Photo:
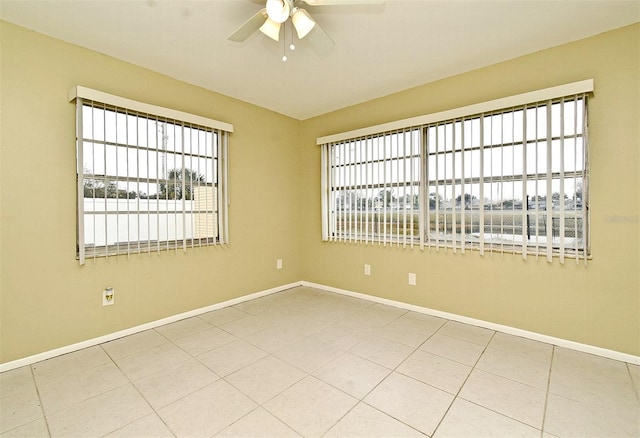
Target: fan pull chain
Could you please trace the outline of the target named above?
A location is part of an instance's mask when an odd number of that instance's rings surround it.
[[[291,43],[289,47],[291,51],[294,51],[296,47],[294,43],[294,37],[293,26],[290,27]]]
[[[287,61],[286,50],[286,21],[283,26],[283,52],[282,61],[285,62]]]

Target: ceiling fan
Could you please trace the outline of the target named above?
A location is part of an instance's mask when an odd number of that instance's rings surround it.
[[[300,40],[309,35],[310,43],[322,53],[327,51],[333,47],[334,42],[320,27],[308,12],[300,7],[303,3],[310,6],[329,6],[381,4],[386,0],[266,0],[265,7],[252,16],[227,38],[229,41],[240,42],[245,41],[248,37],[258,30],[275,41],[280,41],[280,27],[290,19]],[[285,55],[282,60],[287,60]]]

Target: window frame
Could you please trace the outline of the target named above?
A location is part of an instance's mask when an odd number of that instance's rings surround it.
[[[563,246],[567,237],[563,234],[558,248],[553,243],[544,245],[544,252],[539,252],[543,247],[536,243],[534,251],[528,249],[529,244],[525,241],[517,243],[513,232],[513,251],[507,251],[521,254],[524,260],[529,254],[546,256],[549,261],[554,257],[559,257],[562,263],[566,257],[586,260],[591,257],[588,197],[589,174],[588,163],[588,97],[593,93],[594,85],[592,79],[581,81],[480,103],[427,115],[391,122],[318,138],[315,143],[321,146],[322,236],[323,241],[359,241],[358,237],[337,239],[332,235],[330,205],[332,185],[329,165],[331,158],[330,148],[348,142],[356,142],[385,135],[386,133],[420,129],[422,144],[420,164],[421,168],[420,188],[419,245],[421,249],[435,247],[436,251],[441,248],[459,250],[464,253],[466,248],[478,249],[482,255],[486,251],[495,251],[494,246],[491,242],[485,245],[483,239],[476,245],[466,245],[463,237],[461,244],[456,246],[455,236],[448,245],[433,244],[433,239],[429,239],[429,222],[424,223],[429,215],[429,183],[428,172],[429,166],[427,144],[427,131],[430,127],[477,118],[482,121],[484,117],[508,112],[522,110],[525,119],[527,109],[543,105],[549,106],[558,101],[562,102],[581,99],[584,105],[582,143],[583,153],[581,189],[581,226],[583,246],[578,249],[578,215],[574,220],[574,234],[576,241],[574,251]],[[524,167],[522,173],[511,176],[512,181],[522,183],[523,194],[527,193],[526,185],[528,169]],[[527,233],[529,201],[525,207],[523,198],[521,210],[516,210],[523,218],[527,217]],[[522,140],[522,153],[526,155],[528,140],[526,131]],[[574,204],[577,204],[577,178],[574,174],[575,192]],[[566,227],[563,205],[559,221]],[[551,182],[547,182],[548,186],[547,198],[551,198]],[[560,135],[563,149],[565,137],[563,129]],[[564,178],[565,166],[559,172],[559,178]],[[524,220],[520,225],[523,237],[525,235]],[[546,180],[551,179],[550,172],[544,175]],[[548,235],[552,234],[551,227],[547,227]],[[551,138],[545,139],[551,148]],[[498,250],[504,252],[504,243]],[[481,184],[484,171],[481,167]],[[547,206],[551,203],[551,199],[546,199]],[[536,175],[536,181],[540,179],[540,175]],[[561,188],[565,179],[561,179]],[[512,225],[515,230],[515,218]],[[548,211],[547,218],[552,214]],[[486,152],[481,149],[481,155]],[[537,241],[540,235],[536,234]],[[518,245],[522,250],[517,249]],[[526,166],[526,156],[524,162]]]
[[[184,251],[195,246],[225,245],[229,243],[228,222],[228,136],[234,131],[231,124],[171,109],[140,102],[79,86],[69,89],[69,102],[76,102],[76,142],[77,214],[76,257],[82,265],[90,258],[118,256],[122,254],[148,253],[180,248]],[[108,141],[105,133],[104,138],[88,138],[85,134],[83,125],[85,111],[102,113],[104,124],[109,113],[114,119],[135,117],[137,122],[143,120],[148,129],[149,123],[163,124],[164,128],[171,127],[181,135],[188,133],[190,137],[179,138],[187,144],[205,149],[204,156],[201,151],[175,151],[172,155],[181,158],[181,162],[174,161],[175,169],[181,172],[170,180],[166,168],[163,178],[157,172],[155,177],[136,175],[131,175],[128,168],[122,175],[117,169],[115,175],[108,174],[105,154],[103,174],[86,173],[83,159],[85,144],[89,143],[93,154],[97,145],[103,144],[102,149],[114,148],[129,155],[134,149],[136,158],[142,149],[148,150],[145,158],[149,159],[149,151],[158,155],[160,150],[156,142],[155,151],[150,145],[142,146],[129,139],[129,132],[124,133],[125,141]],[[105,245],[94,246],[85,242],[85,176],[97,180],[103,180],[104,198],[95,198],[95,187],[93,200],[94,227],[96,217],[103,217],[106,231],[109,214],[108,200],[114,197],[116,205],[115,222],[119,225],[124,215],[128,230],[132,219],[138,224],[138,232],[144,231],[133,238],[146,234],[147,239],[132,240],[128,232],[126,241],[121,242],[117,224],[116,227],[116,244],[109,243],[109,231],[104,232]],[[156,185],[158,190],[154,198],[148,197],[146,210],[140,208],[139,193],[133,198],[126,195],[127,209],[120,210],[121,197],[119,185],[130,183]],[[206,223],[206,235],[197,237],[195,228],[188,237],[185,222],[188,217],[204,215]],[[195,185],[193,178],[194,169],[187,168],[185,156],[192,165],[194,160],[211,161],[211,175],[201,177],[198,173]],[[170,220],[174,221],[174,236],[170,237],[168,228],[164,239],[160,236],[160,216],[166,216],[167,226]],[[198,201],[192,191],[185,190],[186,184],[194,189],[204,190],[206,199]],[[117,191],[115,196],[107,195],[107,180],[115,185]],[[151,239],[153,229],[151,215],[157,215],[156,239]],[[174,209],[160,210],[162,201],[175,203]],[[95,210],[95,199],[104,199],[104,210]],[[169,195],[171,181],[182,190],[173,195]],[[161,184],[165,184],[166,200],[160,197]],[[129,209],[130,199],[136,199],[136,210]],[[210,237],[208,222],[217,220],[216,224],[210,223],[213,228]],[[190,205],[188,211],[185,206],[186,200],[198,205]],[[155,200],[156,210],[148,208]],[[177,227],[180,220],[183,225],[180,233]],[[184,180],[189,169],[189,181]],[[176,208],[179,202],[183,210]],[[134,129],[138,136],[138,125]],[[147,220],[144,225],[144,214]],[[205,144],[200,144],[202,138]]]

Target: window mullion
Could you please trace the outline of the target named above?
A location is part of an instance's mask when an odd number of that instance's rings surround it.
[[[456,223],[456,185],[455,162],[456,140],[455,129],[456,131],[456,122],[454,119],[451,123],[451,171],[451,210],[452,214],[451,221],[451,238],[452,250],[454,254],[457,253],[457,247],[456,242],[457,238]]]
[[[546,106],[546,132],[547,136],[546,143],[546,168],[547,172],[546,181],[546,238],[546,255],[548,263],[552,261],[553,237],[553,215],[552,192],[552,106],[549,101]]]
[[[479,131],[480,152],[480,172],[479,193],[480,197],[479,202],[479,251],[480,255],[484,255],[484,245],[485,241],[484,234],[485,221],[484,212],[485,214],[484,206],[485,202],[484,191],[484,163],[485,159],[484,154],[484,147],[485,143],[484,138],[484,128],[486,116],[481,114],[479,126],[480,132]]]
[[[461,182],[460,195],[461,199],[460,204],[460,249],[462,254],[465,254],[466,248],[466,196],[465,173],[465,123],[466,121],[463,117],[460,121],[460,167],[461,171],[460,174]]]
[[[582,94],[583,115],[582,128],[582,148],[583,152],[582,167],[582,199],[581,203],[582,223],[583,247],[584,262],[586,267],[588,261],[589,247],[590,243],[589,210],[589,201],[588,197],[589,189],[589,177],[588,144],[588,99],[586,94]]]
[[[76,140],[77,162],[77,225],[77,241],[78,257],[80,265],[84,265],[86,261],[85,243],[85,218],[84,205],[85,191],[84,168],[84,125],[83,117],[84,103],[82,98],[78,98],[76,104]]]
[[[522,166],[523,172],[522,195],[521,235],[522,241],[521,252],[523,260],[527,260],[529,225],[529,205],[527,185],[528,184],[527,177],[528,172],[527,169],[528,164],[527,159],[527,112],[527,106],[525,105],[521,111],[522,115]],[[514,130],[514,138],[515,136],[515,128]]]
[[[565,257],[565,203],[564,199],[565,191],[564,171],[565,163],[564,157],[565,145],[565,132],[564,128],[565,124],[564,120],[565,110],[565,101],[563,97],[559,103],[560,107],[560,151],[559,155],[560,163],[559,199],[559,215],[560,213],[559,222],[559,255],[560,263],[564,265]]]
[[[108,199],[109,183],[107,168],[107,148],[106,141],[103,145],[104,175],[104,207],[105,211],[104,216],[105,247],[105,256],[108,258],[110,254],[109,246],[109,240],[110,236],[108,230],[108,217],[109,203]],[[106,109],[102,107],[102,109],[103,140],[106,140]],[[94,127],[95,130],[95,124]]]

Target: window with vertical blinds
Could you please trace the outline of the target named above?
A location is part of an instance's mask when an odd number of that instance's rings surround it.
[[[323,240],[388,244],[464,252],[470,249],[520,254],[526,259],[529,255],[559,258],[562,263],[567,256],[586,260],[589,254],[588,208],[587,99],[593,88],[592,81],[585,81],[454,110],[318,139],[322,149]]]
[[[77,147],[78,214],[77,253],[81,264],[88,258],[116,256],[122,254],[147,253],[227,243],[227,160],[228,134],[233,129],[230,125],[175,111],[136,102],[92,90],[76,87],[70,91],[70,98],[76,100],[77,112]]]
[[[330,225],[332,240],[384,244],[391,243],[412,245],[419,235],[418,220],[420,172],[420,132],[414,128],[367,137],[357,138],[348,141],[328,145],[322,151],[328,178],[327,205],[327,221]]]

